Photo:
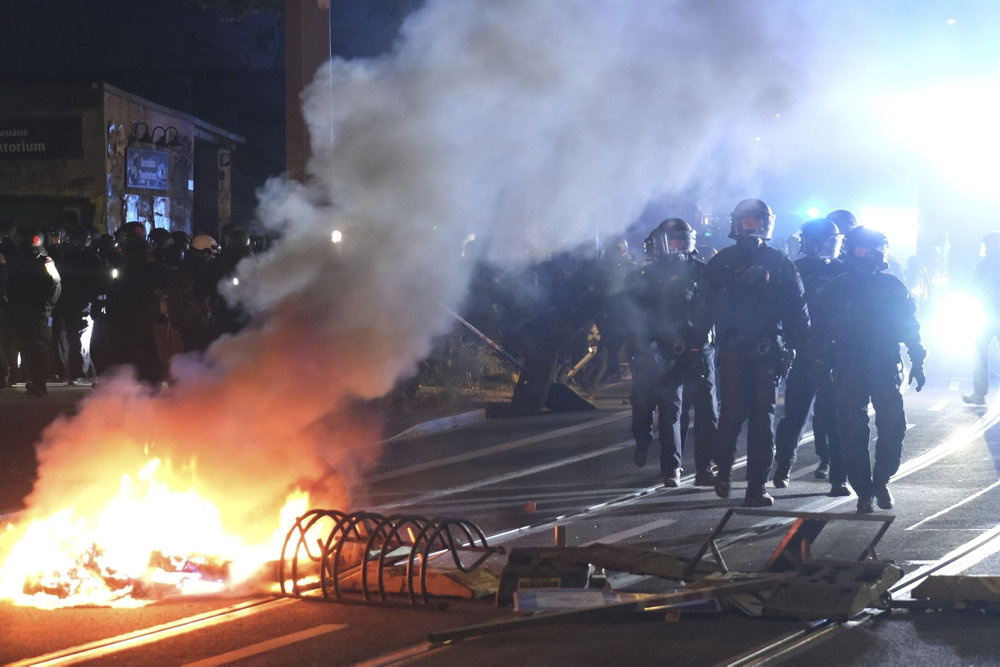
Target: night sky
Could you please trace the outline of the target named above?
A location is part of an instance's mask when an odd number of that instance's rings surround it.
[[[282,11],[256,11],[236,18],[219,9],[207,9],[192,0],[102,0],[94,3],[75,0],[1,0],[0,24],[6,27],[0,45],[0,80],[19,83],[103,80],[153,102],[186,112],[247,139],[239,151],[233,174],[233,221],[245,223],[251,219],[256,201],[254,192],[266,179],[284,172],[285,105],[284,76],[284,27]],[[391,47],[404,16],[422,3],[417,0],[397,0],[376,3],[354,0],[332,2],[331,51],[347,58],[376,56]]]

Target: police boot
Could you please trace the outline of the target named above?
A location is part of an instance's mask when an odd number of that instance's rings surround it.
[[[714,484],[714,490],[717,496],[721,498],[729,498],[730,494],[730,479],[729,474],[721,474],[721,473],[715,477]]]
[[[832,484],[830,490],[827,494],[827,496],[832,497],[846,497],[851,495],[852,493],[848,486],[842,483],[843,484]]]
[[[699,487],[714,487],[716,479],[714,472],[710,469],[697,471],[694,482],[694,486]]]
[[[774,503],[774,498],[767,493],[763,486],[756,488],[748,487],[743,504],[746,507],[771,507]]]
[[[641,467],[645,466],[647,459],[649,444],[641,444],[637,443],[634,455],[634,461],[636,466]]]
[[[894,505],[894,500],[893,496],[887,487],[886,483],[879,482],[875,482],[873,489],[876,500],[879,508],[886,510],[892,509]]]
[[[672,471],[667,471],[663,473],[663,479],[665,487],[679,487],[681,482],[681,477],[682,469],[676,469]]]

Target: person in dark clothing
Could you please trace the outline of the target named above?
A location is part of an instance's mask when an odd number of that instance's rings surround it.
[[[121,257],[116,267],[116,273],[108,288],[106,308],[110,338],[114,355],[110,361],[112,365],[127,364],[134,366],[139,380],[155,387],[159,387],[164,376],[156,350],[153,332],[153,325],[159,310],[158,290],[162,289],[164,278],[164,269],[156,260],[146,241],[144,224],[131,222],[125,224],[120,237]]]
[[[46,386],[52,329],[52,314],[61,292],[61,280],[54,262],[47,254],[44,243],[44,235],[39,231],[31,231],[25,236],[28,242],[24,271],[15,284],[18,332],[21,343],[27,396],[47,396]]]
[[[621,380],[621,356],[626,337],[623,291],[626,277],[637,268],[637,263],[629,251],[628,242],[622,237],[616,237],[609,242],[602,253],[599,264],[600,270],[605,272],[604,282],[606,289],[596,323],[600,336],[592,375],[585,380],[585,385],[591,388],[600,387],[603,383]]]
[[[713,486],[711,446],[715,435],[716,417],[707,332],[695,339],[692,326],[693,304],[705,266],[696,256],[694,230],[683,219],[671,218],[661,223],[646,239],[647,264],[630,275],[626,283],[627,322],[629,327],[627,345],[632,373],[632,433],[636,443],[635,464],[644,467],[652,437],[653,413],[657,412],[660,450],[660,470],[666,487],[677,487],[680,483],[682,451],[681,414],[685,379],[700,380],[695,417],[695,444],[696,486]]]
[[[224,228],[221,248],[212,268],[217,277],[217,282],[223,280],[230,282],[236,280],[237,266],[242,260],[255,254],[248,231],[231,223]],[[212,304],[216,325],[221,333],[237,333],[245,327],[250,317],[243,307],[230,305],[215,289],[216,294]]]
[[[774,417],[779,380],[786,370],[790,356],[807,341],[809,317],[801,279],[792,261],[780,251],[767,245],[774,228],[774,216],[767,204],[757,198],[740,201],[731,215],[731,236],[737,244],[722,249],[707,263],[696,320],[696,339],[703,338],[714,324],[716,332],[720,397],[720,415],[714,455],[718,467],[714,490],[719,497],[726,498],[730,495],[730,476],[742,424],[747,421],[747,486],[744,505],[754,507],[773,505],[773,499],[766,491],[765,486],[774,454]]]
[[[171,328],[179,332],[183,351],[204,351],[220,333],[215,320],[212,306],[217,297],[216,287],[219,277],[213,265],[219,250],[214,238],[200,233],[192,241],[179,267],[167,275],[165,292],[167,305],[167,315]]]
[[[8,266],[4,252],[0,248],[0,340],[3,340],[4,320],[4,310],[7,308],[9,276]],[[10,363],[7,359],[5,352],[1,344],[0,346],[0,389],[8,388],[11,386],[9,378],[10,374]]]
[[[799,439],[811,406],[814,402],[813,428],[815,447],[821,462],[815,473],[816,479],[825,479],[829,473],[831,496],[849,496],[836,427],[836,406],[833,399],[832,382],[824,366],[822,334],[814,325],[806,344],[797,354],[788,373],[784,395],[784,414],[776,427],[773,483],[776,488],[786,488],[789,483],[789,475],[795,460]],[[806,221],[800,231],[801,251],[805,256],[794,262],[804,285],[806,301],[811,312],[815,310],[818,293],[830,280],[844,272],[843,264],[838,258],[842,237],[836,224],[825,218]]]
[[[63,289],[56,308],[66,326],[66,336],[57,342],[62,347],[59,356],[64,366],[68,386],[87,384],[96,373],[92,371],[89,356],[84,346],[83,337],[88,325],[87,318],[96,307],[98,300],[106,291],[110,277],[104,263],[98,254],[90,248],[90,236],[85,230],[77,229],[69,233],[59,266]]]
[[[833,371],[840,441],[850,484],[858,495],[857,510],[860,514],[874,511],[873,500],[883,509],[892,509],[894,500],[887,484],[899,467],[906,428],[903,400],[900,390],[903,379],[900,343],[905,344],[911,363],[909,379],[919,392],[925,384],[923,365],[926,353],[922,343],[913,299],[905,285],[897,278],[885,272],[888,243],[883,233],[859,225],[845,235],[843,253],[846,272],[831,281],[819,294],[816,320],[828,348],[827,362]],[[873,467],[869,448],[870,430],[868,412],[869,403],[874,407],[877,432]]]
[[[18,243],[18,236],[16,228],[13,224],[5,222],[0,227],[0,255],[3,259],[2,274],[3,286],[0,295],[0,388],[11,387],[21,379],[21,373],[18,364],[18,357],[21,348],[18,335],[17,308],[15,287],[24,269],[24,255]]]
[[[1000,231],[991,231],[982,238],[983,258],[975,267],[971,282],[971,289],[974,295],[978,297],[985,316],[985,325],[976,342],[976,355],[974,361],[972,377],[973,393],[962,396],[964,402],[975,405],[984,405],[989,388],[989,352],[991,343],[995,339],[1000,340]]]
[[[577,335],[591,326],[600,307],[601,295],[605,293],[603,273],[596,269],[596,259],[582,257],[575,253],[565,252],[555,255],[531,267],[527,276],[517,282],[518,292],[510,304],[513,323],[510,333],[512,349],[523,357],[523,365],[508,408],[510,414],[519,416],[539,414],[550,402],[550,390],[555,381],[560,357]]]

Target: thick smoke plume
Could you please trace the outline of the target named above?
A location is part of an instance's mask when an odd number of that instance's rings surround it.
[[[272,251],[241,263],[238,284],[226,295],[253,312],[253,325],[243,333],[217,341],[204,356],[176,359],[172,389],[152,395],[126,376],[106,380],[75,416],[50,426],[38,449],[41,466],[29,511],[40,515],[73,503],[80,512],[114,492],[121,474],[139,468],[150,454],[164,456],[220,504],[229,529],[248,536],[262,518],[267,532],[287,489],[301,483],[319,494],[319,504],[349,508],[349,488],[377,456],[378,426],[354,418],[354,401],[383,395],[429,351],[432,341],[455,324],[444,308],[459,309],[474,260],[528,261],[627,227],[652,197],[692,190],[725,206],[757,193],[763,165],[776,166],[777,155],[805,149],[791,135],[777,136],[776,117],[800,119],[802,95],[833,63],[809,56],[803,45],[818,44],[805,10],[815,3],[563,1],[454,2],[430,1],[406,22],[393,52],[372,60],[331,60],[304,95],[314,152],[306,184],[274,180],[261,191],[260,222],[283,235]],[[475,234],[474,256],[462,256],[462,243]],[[343,232],[343,243],[330,243],[333,230]]]

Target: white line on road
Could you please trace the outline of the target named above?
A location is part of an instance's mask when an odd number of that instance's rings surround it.
[[[641,535],[666,526],[671,524],[676,523],[677,519],[660,519],[623,531],[606,536],[597,540],[593,540],[582,544],[579,546],[590,546],[597,543],[614,544],[635,536]]]
[[[153,644],[168,638],[249,616],[264,611],[299,602],[292,598],[267,598],[212,611],[137,631],[69,648],[48,654],[13,663],[11,667],[26,665],[67,665],[95,659],[147,644]]]
[[[324,624],[305,630],[247,646],[243,648],[214,656],[191,663],[187,663],[186,667],[214,667],[244,659],[322,635],[343,629],[348,626],[341,624]]]
[[[995,488],[1000,486],[1000,481],[997,481],[987,487],[944,509],[921,520],[905,529],[906,530],[912,530],[924,523],[943,515],[969,502]]]
[[[935,412],[940,411],[949,404],[951,403],[951,398],[946,398],[940,400],[933,404],[929,410]]]
[[[547,440],[558,438],[566,435],[623,419],[631,415],[630,411],[619,411],[609,416],[557,430],[544,433],[481,449],[477,449],[465,453],[424,462],[410,466],[368,476],[365,481],[374,482],[400,477],[417,472],[483,457],[515,449]]]
[[[546,471],[555,468],[608,454],[632,445],[633,440],[625,440],[612,445],[573,456],[488,478],[482,479],[462,485],[434,491],[418,496],[407,498],[403,501],[384,506],[375,507],[370,510],[377,512],[408,505],[420,504],[446,496],[500,483]]]

